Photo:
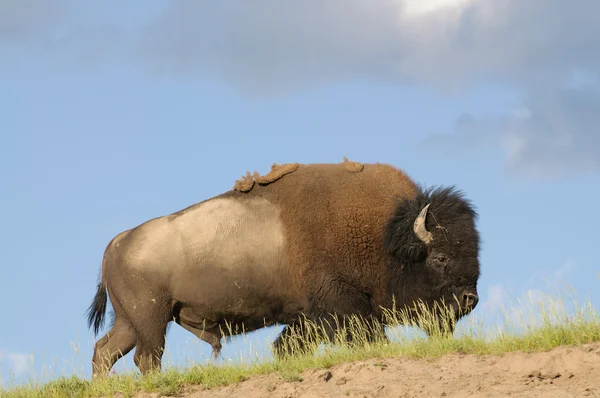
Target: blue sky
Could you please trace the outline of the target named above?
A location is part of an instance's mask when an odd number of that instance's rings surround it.
[[[569,285],[598,306],[599,266],[596,248],[600,190],[600,5],[594,1],[510,0],[499,5],[491,0],[405,1],[307,0],[300,3],[260,1],[193,2],[148,0],[142,8],[133,3],[18,0],[0,2],[0,202],[2,210],[0,264],[0,372],[4,382],[43,376],[44,367],[55,375],[73,373],[89,375],[94,336],[86,327],[84,313],[94,294],[103,249],[115,234],[156,216],[170,213],[229,189],[246,170],[266,172],[274,162],[340,162],[345,155],[354,161],[391,163],[405,170],[414,179],[426,185],[453,184],[464,190],[479,208],[482,239],[480,294],[482,301],[473,316],[484,316],[507,297],[540,299],[557,286]],[[200,361],[210,352],[207,346],[175,324],[168,333],[168,362]],[[250,346],[243,338],[225,343],[224,358],[265,348],[278,329],[252,334]],[[131,355],[116,369],[130,368]]]

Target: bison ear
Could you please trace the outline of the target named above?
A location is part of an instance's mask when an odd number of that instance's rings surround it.
[[[414,233],[414,218],[410,219],[403,217],[393,217],[388,224],[385,239],[385,250],[399,262],[403,264],[420,262],[425,260],[428,250],[428,245]]]
[[[401,248],[394,253],[394,257],[398,259],[401,263],[409,263],[413,264],[425,261],[427,254],[427,248],[424,244],[415,242],[416,243],[411,243]]]
[[[403,264],[412,263],[424,261],[428,252],[428,246],[433,242],[433,235],[426,227],[426,222],[431,202],[423,197],[418,197],[417,199],[399,202],[394,214],[388,221],[385,237],[385,250]]]

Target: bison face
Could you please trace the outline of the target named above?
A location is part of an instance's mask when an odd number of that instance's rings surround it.
[[[427,313],[421,323],[421,327],[431,336],[440,332],[444,334],[452,334],[458,321],[475,309],[479,301],[477,287],[479,272],[479,263],[476,256],[467,255],[472,249],[457,242],[454,247],[446,244],[438,246],[431,244],[423,262],[414,264],[412,276],[421,280],[421,284],[413,293],[412,299],[419,303],[424,303]]]
[[[460,208],[456,209],[454,213],[446,214],[442,213],[440,218],[447,222],[443,225],[439,224],[438,217],[432,216],[434,222],[429,224],[433,226],[428,230],[426,219],[430,204],[424,205],[413,224],[413,231],[415,235],[425,246],[425,255],[422,272],[427,277],[423,278],[430,287],[433,301],[444,303],[456,316],[456,320],[474,310],[478,303],[477,284],[479,278],[480,268],[478,257],[479,245],[479,237],[475,229],[473,212],[466,212],[471,217],[465,217],[465,212],[460,212]]]
[[[455,320],[471,312],[478,304],[477,284],[480,273],[479,256],[479,235],[475,227],[476,213],[468,201],[463,198],[461,193],[449,188],[420,192],[414,199],[402,201],[398,206],[394,215],[388,222],[385,243],[387,251],[394,259],[392,272],[397,275],[395,290],[399,296],[403,296],[407,304],[413,301],[427,302],[429,308],[442,305],[456,314]]]
[[[479,301],[477,291],[477,284],[479,276],[479,262],[476,256],[470,256],[464,252],[470,251],[468,247],[460,247],[458,242],[455,248],[439,248],[433,247],[428,253],[424,263],[424,274],[428,276],[424,279],[429,286],[436,287],[431,290],[435,295],[441,297],[446,303],[455,307],[455,310],[465,314],[471,312],[476,306]]]

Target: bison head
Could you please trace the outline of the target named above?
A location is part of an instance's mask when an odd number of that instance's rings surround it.
[[[477,284],[480,275],[479,254],[479,234],[475,225],[477,214],[470,202],[464,198],[462,193],[451,187],[432,190],[421,190],[413,200],[401,200],[387,226],[385,246],[393,259],[390,271],[391,288],[395,296],[408,306],[417,301],[427,304],[434,312],[441,308],[448,309],[456,315],[454,321],[472,311],[478,303]]]

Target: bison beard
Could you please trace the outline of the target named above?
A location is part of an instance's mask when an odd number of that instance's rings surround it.
[[[112,329],[96,343],[92,363],[94,377],[107,373],[118,359],[136,347],[134,362],[143,374],[160,367],[167,326],[172,320],[211,345],[215,359],[219,354],[224,330],[250,331],[278,323],[287,325],[274,343],[275,355],[284,356],[290,347],[332,336],[349,316],[359,316],[371,326],[366,339],[386,336],[380,325],[387,309],[407,310],[411,317],[418,317],[424,307],[439,315],[440,308],[449,308],[454,315],[446,332],[452,333],[455,322],[477,306],[477,284],[479,277],[479,234],[475,226],[477,215],[471,203],[455,188],[422,189],[400,170],[387,165],[354,163],[345,160],[342,164],[275,165],[267,177],[249,174],[230,191],[167,216],[155,218],[116,236],[105,249],[101,278],[96,295],[88,311],[88,322],[96,334],[102,325],[109,295],[114,311]],[[303,319],[329,326],[310,336]],[[422,326],[429,334],[434,328]]]

